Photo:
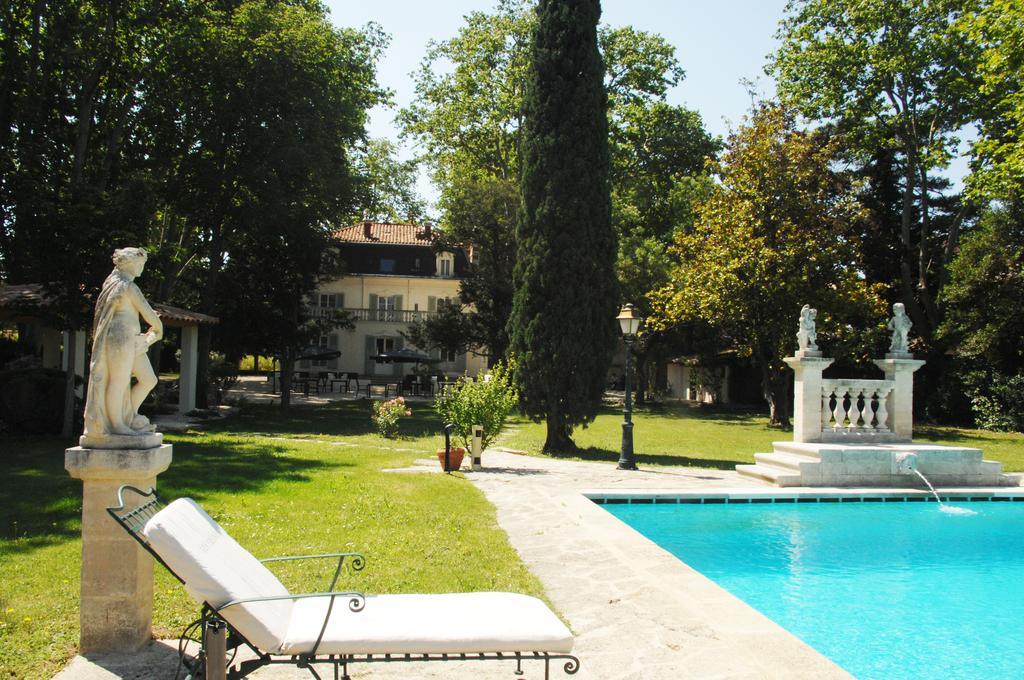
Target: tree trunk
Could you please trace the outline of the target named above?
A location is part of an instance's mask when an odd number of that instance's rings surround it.
[[[915,257],[911,239],[911,227],[914,201],[913,197],[917,171],[912,150],[907,149],[907,158],[904,173],[904,183],[901,212],[900,247],[900,280],[903,303],[915,326],[920,330],[925,329],[927,325],[927,319],[915,293],[916,288],[912,271],[912,263]]]
[[[560,415],[556,413],[550,413],[546,416],[547,432],[546,439],[543,448],[543,453],[566,453],[576,451],[578,447],[574,443],[571,438],[571,430]]]
[[[761,371],[762,393],[769,408],[770,426],[775,427],[785,428],[790,426],[787,398],[788,390],[788,378],[784,372],[774,370],[765,362],[759,362]]]
[[[281,402],[281,409],[287,409],[290,405],[290,398],[294,364],[293,353],[291,349],[285,349],[279,355]]]
[[[61,436],[66,439],[74,436],[74,428],[76,411],[75,404],[75,362],[77,333],[72,329],[67,332],[68,339],[64,351],[67,366],[66,377],[63,419]]]
[[[634,355],[634,361],[635,393],[634,402],[637,406],[646,404],[647,398],[649,380],[647,372],[648,356],[648,352],[636,352]]]

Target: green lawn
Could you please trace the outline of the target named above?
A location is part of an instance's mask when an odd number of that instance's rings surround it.
[[[413,407],[414,415],[401,424],[407,438],[391,442],[372,433],[367,402],[348,402],[313,408],[295,408],[286,420],[270,409],[249,407],[240,418],[203,432],[166,437],[174,446],[174,463],[159,479],[160,492],[167,497],[191,496],[201,503],[242,545],[258,556],[358,550],[367,556],[367,568],[338,585],[368,592],[431,592],[509,590],[543,596],[541,585],[526,569],[496,524],[494,510],[478,490],[459,475],[383,474],[381,469],[408,466],[414,459],[430,456],[442,440],[439,424],[428,407]],[[80,483],[63,471],[63,440],[38,438],[8,438],[0,443],[0,678],[48,678],[74,654],[78,634],[78,582],[80,543]],[[154,622],[159,637],[176,637],[197,611],[176,580],[161,569],[157,571]],[[330,574],[326,563],[313,572],[291,568],[281,576],[294,591],[321,590]]]
[[[768,418],[754,411],[695,408],[683,405],[672,405],[656,409],[641,409],[634,412],[634,450],[639,465],[671,465],[729,469],[740,463],[753,463],[755,453],[772,451],[772,441],[791,440],[791,432],[768,427]],[[1001,433],[941,426],[917,426],[914,440],[981,448],[986,458],[1003,462],[1005,471],[1024,471],[1024,435],[1017,433]],[[619,457],[623,419],[621,409],[605,408],[590,426],[575,430],[573,437],[580,450],[571,458],[615,462]],[[545,426],[520,417],[512,420],[508,431],[501,436],[497,445],[539,455],[545,436]]]

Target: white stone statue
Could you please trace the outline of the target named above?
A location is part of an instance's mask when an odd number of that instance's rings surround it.
[[[146,417],[138,414],[138,407],[158,382],[147,355],[148,348],[163,337],[163,324],[133,280],[142,273],[147,259],[146,250],[130,247],[116,250],[113,255],[114,269],[104,282],[95,309],[89,381],[86,398],[84,433],[81,443],[82,447],[101,448],[146,448],[153,446],[154,428]],[[141,331],[140,314],[149,326],[147,333]],[[137,384],[131,386],[134,375]]]
[[[892,308],[894,316],[890,320],[887,325],[887,329],[892,331],[892,337],[890,345],[890,353],[899,354],[904,354],[909,353],[908,334],[912,324],[910,319],[905,312],[905,307],[903,303],[895,303]]]
[[[814,352],[818,350],[816,343],[816,328],[815,323],[817,311],[809,306],[805,304],[801,310],[797,335],[799,352]]]

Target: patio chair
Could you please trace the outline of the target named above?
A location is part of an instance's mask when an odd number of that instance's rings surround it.
[[[330,391],[333,393],[337,384],[343,386],[341,390],[344,394],[348,392],[350,380],[347,373],[336,371],[329,374]]]
[[[444,594],[371,595],[334,589],[343,566],[360,572],[366,561],[356,553],[336,553],[257,560],[229,536],[196,502],[184,497],[165,505],[152,488],[147,492],[125,485],[118,490],[119,507],[107,508],[112,517],[181,582],[193,599],[202,604],[201,617],[186,629],[179,651],[192,679],[241,678],[266,665],[287,664],[308,670],[314,678],[321,679],[313,665],[331,664],[336,679],[349,680],[348,666],[361,663],[460,661],[516,661],[516,674],[521,676],[523,660],[541,661],[548,679],[551,661],[564,662],[563,672],[574,675],[579,667],[579,659],[572,655],[573,635],[541,600],[520,594],[491,592]],[[325,592],[292,595],[263,564],[269,562],[305,559],[337,560],[332,579]],[[200,630],[200,651],[194,659],[185,661],[184,643]],[[129,510],[124,499],[127,491],[142,497],[136,508]],[[234,662],[238,649],[249,647],[257,657]]]

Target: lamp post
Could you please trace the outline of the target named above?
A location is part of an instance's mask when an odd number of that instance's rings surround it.
[[[632,304],[627,304],[622,307],[617,318],[622,332],[625,345],[625,399],[623,413],[624,417],[621,450],[617,468],[623,470],[637,470],[633,449],[633,437],[631,385],[631,349],[643,318],[637,313]]]

